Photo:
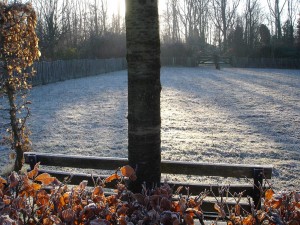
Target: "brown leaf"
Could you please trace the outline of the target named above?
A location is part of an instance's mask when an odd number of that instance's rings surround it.
[[[37,205],[42,206],[48,205],[50,198],[50,197],[45,190],[40,190],[37,194],[37,199],[36,201]]]
[[[28,178],[31,179],[35,178],[38,174],[38,171],[40,163],[37,163],[34,167],[34,169],[27,173]]]
[[[5,195],[3,198],[3,202],[6,206],[7,205],[11,204],[11,198],[9,196]]]
[[[184,220],[187,225],[194,225],[194,221],[193,217],[189,214],[185,214],[184,216]]]
[[[79,190],[83,190],[87,187],[88,183],[88,181],[87,180],[83,180],[78,186]]]
[[[254,223],[255,221],[252,215],[248,215],[242,222],[243,225],[252,225],[256,223]]]
[[[267,201],[271,200],[274,194],[274,191],[272,189],[268,189],[265,193],[265,200]]]
[[[241,206],[238,204],[236,204],[235,207],[235,214],[236,216],[240,216],[241,214]]]
[[[127,177],[131,177],[135,172],[133,168],[131,166],[127,165],[122,167],[121,166],[120,170],[123,176]]]
[[[120,178],[121,177],[117,174],[115,173],[105,179],[105,183],[108,183],[114,180],[119,180]]]
[[[144,205],[145,205],[145,196],[143,194],[137,193],[135,194],[132,195],[132,196],[139,204]]]
[[[64,221],[68,222],[72,222],[75,217],[75,212],[71,209],[67,209],[63,211],[62,212],[62,217]]]
[[[18,197],[14,199],[12,203],[13,206],[17,209],[24,209],[26,205],[26,202],[25,198],[21,197]]]
[[[117,211],[117,215],[120,216],[126,216],[126,213],[128,209],[129,208],[124,205],[122,205]]]
[[[51,177],[50,174],[46,173],[43,173],[39,175],[33,180],[41,182],[43,185],[48,185],[55,181],[56,178],[55,177]]]
[[[1,177],[0,178],[0,189],[2,189],[5,185],[6,183],[7,185],[7,181]]]
[[[103,188],[99,186],[98,186],[94,188],[93,192],[93,196],[100,196],[98,195],[102,196],[104,193]]]
[[[280,207],[282,204],[282,199],[278,199],[280,200],[275,200],[271,202],[271,206],[274,210],[275,209],[281,208]]]
[[[126,217],[124,216],[120,216],[118,220],[120,225],[126,225],[127,224],[126,219]]]
[[[160,209],[164,211],[167,211],[171,209],[171,201],[165,197],[163,197],[160,202]]]
[[[20,178],[18,174],[14,171],[13,171],[9,177],[10,185],[11,188],[13,188],[17,186],[20,180]]]

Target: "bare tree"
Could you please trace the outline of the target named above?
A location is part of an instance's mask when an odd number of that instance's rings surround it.
[[[288,15],[288,19],[293,27],[295,26],[295,23],[297,18],[297,14],[299,14],[299,5],[300,1],[294,0],[287,0],[288,5],[287,6]]]
[[[275,24],[275,35],[277,39],[281,39],[282,37],[281,19],[282,12],[287,2],[287,0],[283,0],[283,2],[284,3],[280,4],[280,0],[274,0],[274,3],[271,2],[271,0],[267,0],[268,5],[270,13],[274,20]]]
[[[34,0],[35,4],[35,6],[39,9],[37,10],[38,14],[38,18],[39,18],[37,26],[37,33],[40,39],[40,45],[43,51],[46,51],[48,56],[53,59],[54,54],[57,44],[61,39],[63,30],[61,28],[61,17],[62,13],[60,8],[59,7],[59,1],[57,0],[50,0],[46,1],[42,0]]]
[[[262,11],[258,0],[246,0],[244,19],[245,21],[245,41],[249,49],[253,49],[254,45],[257,40],[258,34],[258,30],[261,23],[262,17]]]
[[[211,3],[212,7],[212,11],[210,15],[210,17],[213,22],[215,26],[220,32],[222,36],[222,41],[220,37],[219,42],[223,41],[223,51],[225,52],[227,49],[227,39],[228,31],[229,29],[234,27],[235,18],[238,6],[239,6],[240,0],[231,0],[233,1],[225,0],[212,0]]]
[[[162,38],[164,42],[175,43],[180,41],[180,32],[178,14],[178,0],[167,0],[166,3],[166,9],[163,14],[164,29],[163,32]]]

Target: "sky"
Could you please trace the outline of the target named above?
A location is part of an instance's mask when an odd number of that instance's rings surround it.
[[[125,15],[125,0],[107,0],[107,2],[110,13],[117,13],[118,11],[118,5],[120,5],[120,11],[122,15]],[[164,7],[166,0],[159,0],[159,10],[162,11]]]
[[[125,15],[125,0],[107,0],[108,5],[109,9],[109,10],[112,14],[113,12],[117,13],[118,8],[118,4],[120,4],[120,13],[121,11],[122,15]],[[162,13],[165,7],[167,0],[158,0],[159,8],[160,13]],[[268,10],[268,7],[267,0],[259,0],[259,2],[263,8],[264,10]],[[243,8],[243,1],[245,0],[241,0],[240,5],[241,8]],[[282,3],[285,1],[279,1]],[[183,0],[178,0],[181,1]]]

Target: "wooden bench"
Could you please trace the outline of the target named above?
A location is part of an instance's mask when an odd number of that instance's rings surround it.
[[[261,189],[264,179],[270,179],[272,174],[272,166],[266,165],[225,164],[199,163],[176,161],[161,161],[161,172],[165,174],[181,174],[195,176],[203,176],[243,178],[252,179],[252,184],[241,184],[235,185],[233,184],[229,186],[230,193],[243,193],[243,198],[251,197],[254,203],[254,205],[260,208]],[[128,164],[128,160],[124,158],[98,157],[91,156],[71,155],[51,154],[32,152],[26,152],[24,155],[26,164],[29,164],[32,170],[34,166],[38,161],[42,165],[58,167],[87,168],[105,170],[114,170]],[[181,186],[189,187],[189,192],[197,195],[206,190],[210,190],[211,196],[219,196],[219,191],[223,184],[197,184],[177,182],[167,182],[172,186],[174,186],[174,190]],[[217,216],[213,201],[208,201],[203,203],[202,208],[205,218],[213,218]],[[93,185],[93,180],[92,175],[79,173],[72,174],[71,184],[79,184],[82,180],[87,180],[89,185]],[[62,181],[65,177],[70,176],[71,173],[51,170],[40,170],[40,174],[46,172]],[[249,204],[244,204],[243,208],[250,212]],[[229,208],[234,206],[234,203],[228,203]],[[105,178],[105,176],[93,176],[98,177]],[[114,188],[108,185],[107,188]]]
[[[197,58],[197,62],[199,65],[202,64],[207,65],[211,64],[215,64],[213,56],[202,56],[204,57],[199,57]],[[219,57],[219,64],[230,64],[231,66],[231,58],[229,57],[221,57],[223,56]]]

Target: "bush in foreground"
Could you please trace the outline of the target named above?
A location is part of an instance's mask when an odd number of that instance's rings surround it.
[[[93,225],[128,224],[157,224],[176,225],[183,224],[192,225],[197,218],[203,225],[203,213],[201,209],[202,202],[206,196],[206,192],[194,197],[187,195],[180,195],[180,188],[174,193],[169,185],[165,184],[152,190],[148,190],[144,189],[142,193],[135,194],[131,192],[126,188],[125,181],[129,179],[136,179],[134,171],[130,166],[125,166],[121,168],[105,180],[95,179],[93,188],[87,187],[87,182],[83,181],[77,186],[67,186],[67,179],[63,184],[55,178],[46,173],[38,174],[39,163],[34,169],[26,174],[18,174],[14,172],[9,176],[7,180],[0,177],[0,224],[15,225],[20,225],[24,224],[33,225],[39,224],[50,225],[71,224],[80,225],[89,224]],[[237,203],[229,215],[224,214],[226,205],[219,204],[215,204],[215,208],[220,218],[227,221],[229,225],[238,224],[248,225],[257,224],[279,224],[300,225],[300,192],[285,192],[275,193],[270,189],[265,192],[263,210],[254,210],[250,213],[245,213],[240,205]],[[104,193],[105,183],[117,181],[116,188],[112,194],[108,195]]]

